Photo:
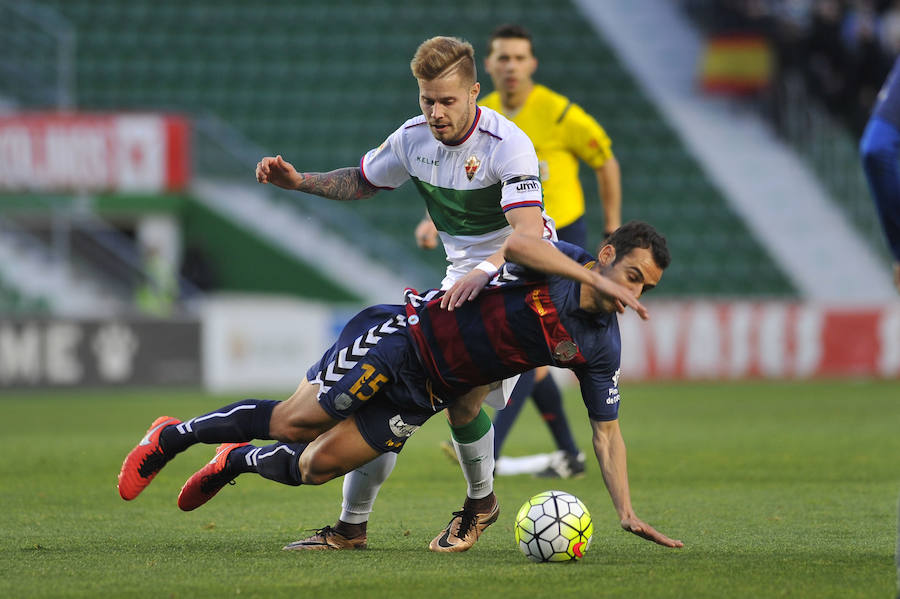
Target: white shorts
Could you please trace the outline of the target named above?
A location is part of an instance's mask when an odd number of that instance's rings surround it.
[[[499,410],[505,408],[521,375],[516,375],[502,381],[500,386],[489,391],[485,399],[485,403],[494,408]]]

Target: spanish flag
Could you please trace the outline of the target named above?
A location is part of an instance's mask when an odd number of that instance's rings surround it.
[[[773,53],[768,41],[762,36],[750,34],[715,35],[708,40],[701,60],[700,71],[700,82],[703,90],[710,93],[733,95],[749,95],[769,87],[772,76],[774,62]]]

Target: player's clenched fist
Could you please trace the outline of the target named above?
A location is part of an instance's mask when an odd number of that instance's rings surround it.
[[[435,225],[430,218],[424,218],[415,229],[415,239],[418,247],[429,250],[436,248],[439,240],[439,235]]]
[[[275,157],[265,157],[257,164],[256,171],[256,178],[259,183],[270,183],[286,189],[296,189],[299,176],[293,165],[279,155]]]

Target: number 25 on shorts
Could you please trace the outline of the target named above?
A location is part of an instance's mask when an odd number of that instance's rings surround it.
[[[363,373],[355,383],[350,387],[349,392],[361,401],[365,401],[371,398],[380,389],[381,385],[389,380],[387,377],[380,373],[376,373],[375,367],[364,362],[361,366]]]

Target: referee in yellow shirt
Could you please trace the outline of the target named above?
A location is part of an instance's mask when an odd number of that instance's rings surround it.
[[[532,78],[538,65],[530,32],[522,26],[508,24],[497,27],[489,38],[485,67],[493,82],[494,90],[479,103],[498,111],[519,126],[532,139],[539,161],[545,210],[555,221],[559,239],[587,247],[587,231],[584,194],[578,177],[579,159],[595,171],[604,212],[605,237],[621,225],[621,182],[619,165],[611,150],[611,140],[597,121],[566,97],[534,82]],[[571,477],[584,473],[585,457],[576,446],[563,411],[560,391],[545,367],[534,372],[535,380],[531,394],[556,443],[558,451],[552,456],[548,467],[538,474],[548,477]],[[527,396],[527,385],[519,384],[508,405],[495,416],[495,459],[499,459],[500,449]]]
[[[511,120],[528,135],[534,146],[539,160],[545,210],[554,219],[559,238],[584,248],[587,244],[584,194],[578,177],[579,159],[595,171],[604,212],[604,237],[621,226],[621,185],[619,165],[611,150],[611,141],[602,127],[579,106],[565,97],[532,80],[538,62],[533,50],[532,36],[528,30],[518,25],[505,24],[495,28],[489,39],[485,68],[492,79],[495,90],[480,101],[481,105],[496,110]],[[576,446],[562,408],[561,393],[545,367],[522,374],[506,408],[497,412],[494,420],[495,436],[495,459],[499,459],[501,446],[528,396],[532,395],[555,440],[558,451],[551,456],[548,467],[537,472],[538,476],[567,478],[583,474],[585,466],[585,456]],[[426,249],[436,248],[438,236],[433,224],[427,215],[415,232],[418,245]],[[505,474],[502,462],[498,462],[496,474]],[[521,465],[515,471],[523,472]]]
[[[492,79],[495,90],[480,101],[481,105],[494,109],[510,119],[528,135],[535,147],[540,164],[545,210],[554,219],[560,239],[586,247],[587,237],[584,194],[578,177],[579,159],[595,171],[604,211],[605,235],[609,234],[621,225],[621,186],[619,165],[611,150],[611,141],[602,127],[579,106],[563,96],[533,81],[532,77],[539,64],[534,54],[531,35],[525,28],[515,25],[503,25],[494,30],[489,40],[489,51],[484,65]]]

